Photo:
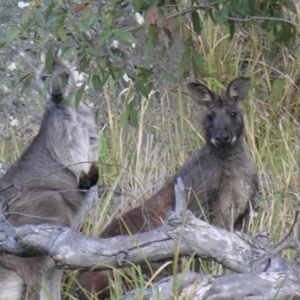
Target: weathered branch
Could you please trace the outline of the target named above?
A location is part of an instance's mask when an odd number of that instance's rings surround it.
[[[173,281],[179,282],[177,293],[183,300],[187,294],[192,299],[271,299],[275,298],[282,299],[298,299],[295,295],[300,292],[300,286],[296,268],[292,268],[282,259],[276,255],[285,248],[299,249],[299,242],[295,239],[286,240],[276,248],[270,249],[268,237],[261,235],[257,238],[253,238],[243,233],[233,233],[210,225],[194,217],[190,211],[184,212],[185,202],[184,184],[179,180],[175,188],[176,200],[176,210],[168,215],[165,226],[149,232],[132,236],[123,236],[107,239],[99,239],[89,238],[72,229],[46,224],[37,226],[27,225],[17,228],[10,227],[4,222],[0,223],[0,251],[25,256],[49,254],[59,266],[63,266],[73,269],[106,269],[110,267],[128,266],[129,262],[137,264],[143,263],[145,257],[150,261],[159,261],[173,258],[175,249],[179,249],[180,255],[188,255],[195,254],[201,257],[207,257],[238,273],[245,273],[214,277],[209,275],[202,276],[191,272],[166,279],[157,283],[153,292],[148,290],[149,299],[155,299],[158,290],[162,294],[161,299],[170,299],[174,297]],[[132,299],[136,299],[131,295]]]
[[[220,276],[202,275],[191,272],[164,279],[155,284],[155,288],[151,295],[150,299],[173,299],[175,295],[175,299],[206,299],[204,300],[239,299],[263,300],[270,299],[300,299],[300,291],[299,278],[295,272],[291,270],[284,272],[272,272],[236,274],[232,274]],[[176,291],[180,297],[174,294],[174,280],[179,287]]]
[[[176,211],[169,214],[165,226],[149,232],[132,236],[121,236],[108,239],[100,239],[88,238],[69,228],[64,228],[46,224],[37,226],[27,225],[15,229],[15,239],[18,243],[13,242],[12,237],[3,236],[0,246],[0,252],[6,251],[18,255],[22,255],[22,249],[26,253],[39,253],[48,253],[59,265],[74,269],[80,268],[85,269],[105,269],[111,267],[126,266],[130,263],[141,264],[146,256],[149,261],[159,261],[173,258],[175,249],[179,249],[180,255],[188,255],[195,254],[201,257],[207,257],[238,273],[245,273],[254,271],[285,271],[290,268],[280,257],[270,258],[277,255],[258,239],[252,238],[243,233],[233,233],[210,225],[203,221],[196,218],[188,211],[182,216],[185,198],[183,183],[176,186]],[[285,246],[297,248],[298,242],[294,240]],[[9,234],[14,234],[12,227]]]
[[[9,226],[4,223],[0,223],[0,253],[5,253],[5,252],[13,254],[19,256],[26,256],[30,255],[31,249],[31,247],[28,247],[22,246],[17,242],[16,237],[16,228]]]

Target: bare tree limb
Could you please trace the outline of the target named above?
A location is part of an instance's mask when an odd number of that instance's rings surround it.
[[[0,243],[0,251],[9,252],[20,256],[23,248],[26,254],[28,250],[34,248],[37,253],[48,253],[59,265],[74,269],[80,268],[85,269],[105,269],[111,267],[127,266],[129,261],[136,264],[144,263],[144,257],[154,262],[173,258],[175,250],[179,242],[179,251],[181,255],[188,255],[195,254],[201,257],[209,258],[238,273],[245,273],[264,270],[287,270],[291,267],[278,257],[270,258],[278,253],[274,252],[270,257],[270,248],[258,240],[240,232],[230,232],[210,225],[205,222],[194,217],[188,210],[181,219],[176,212],[169,215],[165,226],[149,232],[132,236],[121,236],[108,239],[97,239],[85,237],[74,230],[45,224],[37,226],[27,225],[15,229],[15,238],[18,243],[13,243],[12,236]],[[284,246],[293,248],[299,244],[296,240]],[[261,257],[268,254],[267,262]]]
[[[175,297],[173,287],[174,279],[178,284],[178,299],[183,299],[187,296],[192,299],[276,299],[299,299],[300,287],[297,268],[293,269],[281,258],[277,254],[284,249],[288,248],[299,249],[298,240],[289,238],[272,250],[268,236],[262,234],[255,238],[239,232],[230,232],[210,225],[205,222],[194,217],[192,213],[184,210],[185,204],[185,194],[183,182],[179,179],[175,188],[176,200],[176,210],[168,215],[165,226],[149,232],[132,236],[123,236],[107,239],[99,239],[89,238],[72,229],[46,224],[37,226],[27,225],[17,228],[8,227],[4,222],[0,223],[0,253],[6,252],[21,256],[44,255],[50,255],[58,266],[63,266],[72,269],[106,269],[112,267],[128,266],[132,263],[139,264],[144,262],[145,257],[152,262],[173,258],[175,249],[179,249],[180,255],[188,255],[195,254],[201,257],[207,257],[240,274],[234,274],[214,277],[210,275],[203,276],[190,272],[166,279],[156,283],[154,291],[148,291],[149,299],[156,299],[156,293],[162,293],[161,299],[171,299]],[[138,299],[132,295],[128,297],[123,299]]]
[[[18,243],[15,238],[16,236],[16,229],[13,227],[9,226],[4,223],[0,223],[0,254],[3,253],[8,253],[13,254],[18,256],[29,255],[29,248],[26,248]]]
[[[162,280],[155,284],[155,289],[152,293],[150,299],[172,299],[177,296],[177,299],[203,299],[207,300],[240,299],[254,300],[279,299],[300,299],[300,291],[299,278],[295,272],[291,270],[286,272],[231,274],[222,276],[200,275],[192,272],[188,272],[184,274],[179,274],[175,277],[171,277]],[[177,292],[179,294],[175,296],[173,286],[174,280],[180,283]]]

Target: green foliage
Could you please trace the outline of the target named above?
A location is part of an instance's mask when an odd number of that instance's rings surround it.
[[[196,11],[194,11],[191,13],[191,17],[193,26],[193,30],[194,30],[196,34],[200,35],[202,28],[200,20],[199,15]]]
[[[185,15],[190,18],[194,34],[201,36],[205,20],[200,18],[199,10],[205,18],[209,17],[216,23],[228,28],[231,37],[233,37],[237,29],[242,26],[247,30],[252,26],[260,26],[263,31],[272,33],[274,42],[287,43],[296,37],[295,25],[287,19],[286,12],[296,13],[295,3],[291,0],[278,1],[270,0],[227,0],[211,1],[206,5],[198,5],[198,1],[190,0],[184,2],[173,0],[158,0],[154,1],[142,0],[135,1],[121,0],[111,0],[101,4],[89,2],[81,4],[74,0],[65,1],[51,0],[47,6],[43,6],[40,1],[33,1],[28,10],[23,13],[19,26],[0,42],[0,48],[16,39],[32,40],[39,51],[47,52],[47,69],[51,68],[51,59],[59,47],[63,54],[72,51],[78,54],[80,70],[88,73],[91,84],[95,91],[100,91],[111,76],[116,81],[122,80],[125,72],[133,79],[137,94],[141,97],[148,98],[151,88],[151,79],[153,72],[143,66],[128,67],[127,62],[126,49],[136,42],[133,34],[137,29],[147,34],[149,38],[144,47],[145,57],[155,46],[160,45],[158,64],[171,46],[176,32],[181,32],[182,24],[181,18]],[[193,43],[191,38],[178,65],[178,74],[161,73],[162,78],[173,83],[178,83],[190,75],[189,68],[192,64],[195,72],[203,77],[209,75],[203,68],[203,61],[198,52],[193,49]],[[134,12],[139,12],[144,18],[144,24],[131,27],[125,26],[126,20],[133,17]],[[82,94],[81,89],[76,96],[76,101],[80,101]],[[167,38],[168,44],[159,42],[165,37]],[[136,113],[130,112],[130,116]]]
[[[224,91],[226,83],[241,73],[241,63],[246,63],[244,74],[252,78],[252,88],[249,100],[244,103],[247,147],[261,174],[261,185],[259,198],[257,199],[258,213],[250,227],[252,236],[266,229],[270,234],[272,240],[278,241],[285,235],[293,220],[295,212],[292,194],[298,191],[297,146],[300,110],[299,91],[295,90],[294,80],[299,74],[299,52],[291,54],[291,50],[277,44],[272,30],[265,31],[260,22],[253,26],[254,20],[247,24],[224,18],[224,24],[215,24],[205,11],[198,12],[200,25],[204,23],[199,36],[195,29],[194,20],[189,25],[192,30],[184,32],[184,48],[178,61],[178,73],[162,73],[162,78],[171,82],[178,86],[191,69],[198,76],[205,79],[209,86],[216,91]],[[103,29],[104,36],[99,37],[102,46],[89,44],[81,50],[72,44],[66,45],[63,56],[67,57],[73,50],[77,48],[81,70],[88,70],[90,83],[95,91],[105,90],[107,108],[103,110],[109,119],[108,130],[101,131],[100,140],[101,149],[99,161],[101,183],[109,187],[109,191],[105,192],[83,225],[83,230],[87,235],[96,237],[106,225],[120,213],[140,204],[162,186],[165,179],[173,176],[178,168],[198,149],[204,144],[200,129],[201,109],[188,100],[185,92],[178,89],[159,94],[156,101],[146,101],[136,96],[136,91],[146,94],[152,92],[149,80],[155,71],[153,67],[137,65],[126,73],[135,80],[122,93],[124,100],[120,109],[116,91],[118,87],[117,78],[121,78],[122,71],[116,67],[110,59],[112,54],[123,59],[123,53],[111,50],[99,57],[98,47],[104,50],[113,34],[111,29]],[[124,270],[114,270],[114,282],[111,291],[112,299],[119,299],[124,291],[120,278],[127,278],[129,288],[138,288],[150,285],[160,277],[160,273],[154,273],[151,280],[143,282],[142,273],[135,267]],[[18,157],[22,151],[18,133],[11,126],[12,146],[6,141],[2,143],[1,156],[6,159],[15,153]],[[149,51],[160,41],[157,32],[164,33],[168,43],[172,43],[173,30],[147,24],[151,37],[147,45]],[[218,275],[228,272],[219,265],[210,261],[201,260],[201,272]],[[55,52],[52,46],[48,49],[50,37],[40,39],[41,50],[46,49],[51,51],[45,51],[50,58]],[[185,271],[192,263],[191,259],[186,265],[174,265],[174,270]],[[121,186],[121,199],[115,199],[114,190]],[[20,80],[27,84],[32,76],[26,75]],[[69,39],[69,28],[64,25],[63,29]],[[286,250],[283,255],[288,258],[293,256]],[[72,279],[67,283],[72,294]],[[84,93],[84,87],[78,89],[77,94]],[[66,294],[64,299],[76,299]],[[139,126],[125,126],[128,122]],[[232,21],[233,28],[225,27]],[[241,44],[247,48],[246,56]],[[235,33],[232,39],[230,35],[232,29]],[[73,99],[80,101],[80,94]],[[161,51],[163,57],[167,47]],[[299,44],[299,36],[295,43]]]

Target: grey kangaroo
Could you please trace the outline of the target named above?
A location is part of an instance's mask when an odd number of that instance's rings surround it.
[[[246,153],[244,147],[244,124],[243,115],[240,104],[247,96],[250,86],[250,79],[242,77],[232,81],[227,88],[226,93],[221,96],[213,92],[205,85],[199,82],[188,83],[188,90],[198,105],[206,107],[206,113],[202,120],[206,144],[188,160],[179,170],[172,180],[165,184],[161,190],[147,200],[140,206],[125,213],[116,219],[104,229],[99,237],[106,238],[128,234],[127,227],[132,233],[145,232],[162,225],[167,213],[174,208],[174,186],[177,178],[182,177],[187,191],[187,208],[198,217],[203,217],[202,212],[206,211],[206,216],[212,224],[230,230],[242,230],[247,224],[250,207],[254,205],[253,201],[258,188],[258,173],[256,167]],[[90,293],[97,295],[99,300],[109,297],[109,283],[106,273],[99,271],[80,271],[78,278],[79,285]],[[85,295],[77,289],[79,299],[87,299]]]
[[[75,58],[65,62],[56,57],[50,64],[50,71],[46,66],[45,61],[38,65],[37,56],[32,52],[24,51],[25,57],[29,65],[34,69],[37,81],[45,97],[45,110],[39,132],[25,152],[0,180],[0,209],[1,221],[14,226],[20,226],[24,224],[36,224],[47,223],[75,228],[84,212],[97,197],[98,170],[97,166],[98,150],[98,134],[91,109],[82,102],[76,110],[74,103],[68,103],[69,96],[75,91]],[[56,268],[53,260],[49,257],[33,257],[27,258],[17,257],[3,253],[0,257],[0,300],[17,300],[24,299],[33,300],[48,299],[47,294],[52,296],[54,300],[60,299],[60,287],[62,271]]]

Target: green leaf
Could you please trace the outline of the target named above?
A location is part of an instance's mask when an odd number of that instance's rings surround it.
[[[128,32],[124,30],[120,29],[115,29],[114,31],[113,29],[113,34],[114,38],[115,38],[119,41],[121,41],[129,44],[134,43],[135,43],[135,40],[131,33]]]
[[[255,3],[256,5],[255,1],[251,0],[248,0],[249,14],[251,15],[255,15]]]
[[[214,15],[214,13],[215,9],[209,8],[207,11],[208,16],[214,21],[212,22],[216,22]]]
[[[239,9],[241,10],[241,6],[242,6],[239,0],[230,0],[230,11],[232,14],[236,14]],[[255,5],[255,1],[251,0],[254,3]]]
[[[120,67],[112,67],[114,68],[110,68],[110,72],[114,79],[115,81],[116,79],[116,81],[121,79],[124,75],[125,71],[125,69]]]
[[[111,35],[112,31],[110,30],[104,30],[101,34],[101,36],[98,42],[98,47],[101,47],[102,46],[107,42]]]
[[[133,1],[134,5],[135,11],[140,11],[143,7],[145,5],[145,1],[143,0],[135,0]]]
[[[47,36],[42,38],[36,42],[36,46],[39,48],[41,48],[49,41],[49,37]]]
[[[113,23],[114,22],[119,19],[120,19],[120,17],[124,16],[124,10],[119,10],[115,8],[115,10],[114,8],[111,12],[110,10],[110,15],[112,19]]]
[[[297,14],[297,11],[295,3],[291,0],[286,0],[286,8],[290,10],[294,13]]]
[[[187,48],[192,47],[193,43],[193,40],[191,36],[189,36],[185,41],[184,43]]]
[[[122,16],[126,18],[130,17],[131,13],[135,10],[133,10],[133,6],[131,2],[130,5],[128,1],[126,4],[128,5],[123,5],[126,7],[123,7],[122,12]]]
[[[165,46],[163,46],[160,52],[159,56],[157,60],[157,62],[160,62],[163,57],[164,57],[166,53],[169,48]]]
[[[179,72],[180,76],[182,76],[187,68],[190,61],[191,55],[191,49],[189,48],[185,50],[182,56],[179,67]]]
[[[26,28],[27,26],[27,24],[29,20],[30,16],[29,14],[22,14],[20,21],[20,26],[23,30],[25,26]]]
[[[150,50],[154,47],[152,40],[153,39],[148,39],[145,44],[144,47],[144,56],[147,57],[148,57],[148,54]]]
[[[158,9],[157,12],[157,24],[161,27],[163,27],[164,23],[164,14],[162,9]]]
[[[46,98],[47,91],[49,86],[50,79],[48,75],[44,81],[43,87],[41,95],[41,98],[44,99]]]
[[[229,12],[229,10],[227,6],[224,6],[223,8],[218,11],[215,12],[215,17],[216,21],[220,24],[223,24],[225,17],[227,17]]]
[[[279,31],[276,32],[275,37],[276,41],[285,43],[289,42],[293,37],[294,39],[295,32],[291,26],[289,24],[281,23],[281,27]]]
[[[32,17],[30,18],[29,19],[27,26],[29,28],[36,26],[39,19],[40,19],[41,11],[42,10],[38,9],[32,14],[34,15],[29,15]]]
[[[99,54],[99,48],[96,48],[89,46],[86,51],[93,56],[96,56],[96,58]]]
[[[164,72],[160,74],[162,75],[161,76],[168,81],[173,83],[177,83],[178,81],[177,77],[170,73]]]
[[[62,59],[64,60],[68,60],[72,58],[74,54],[75,52],[76,54],[76,49],[72,47],[70,48],[66,49],[68,50],[64,49],[65,51],[63,52]]]
[[[127,106],[125,110],[122,114],[119,121],[119,125],[121,128],[125,126],[127,123],[129,118],[130,112]]]
[[[199,75],[204,76],[205,76],[205,70],[203,68],[203,60],[201,55],[196,51],[194,51],[193,54],[193,64],[195,69]]]
[[[82,19],[88,20],[86,19],[92,19],[91,16],[93,12],[92,8],[90,7],[86,7],[82,12],[81,10],[82,15]]]
[[[102,88],[109,78],[110,76],[109,72],[108,74],[106,74],[104,78],[102,79],[102,83],[101,90]]]
[[[132,125],[132,122],[135,127],[138,126],[138,113],[139,111],[133,104],[130,108],[129,112],[130,112],[129,118],[131,122]]]
[[[143,77],[148,77],[152,75],[153,73],[152,69],[147,69],[142,67],[138,67],[138,71],[143,75],[145,76]]]
[[[192,21],[193,27],[194,32],[199,35],[200,35],[201,31],[202,27],[201,29],[201,24],[199,16],[200,15],[196,12],[198,11],[193,11],[191,14]]]
[[[111,48],[111,52],[117,56],[123,59],[125,58],[125,54],[121,49],[117,48]]]
[[[104,69],[108,68],[110,65],[110,59],[108,55],[106,55],[102,57],[100,62],[100,66]]]
[[[164,26],[163,28],[164,32],[167,36],[171,44],[173,41],[173,39],[171,31],[166,27]]]
[[[138,92],[144,96],[146,98],[148,98],[148,92],[144,85],[144,84],[141,79],[137,78],[135,81],[135,85]]]
[[[54,57],[53,53],[51,49],[49,49],[46,54],[46,64],[47,72],[48,70],[49,74],[52,74],[53,66],[53,61]]]
[[[65,42],[67,39],[67,37],[65,29],[62,27],[61,26],[58,30],[58,35],[63,42]]]
[[[90,28],[95,22],[96,21],[95,18],[91,18],[83,20],[82,20],[78,22],[77,23],[78,26],[81,31],[86,32],[90,29]]]
[[[81,58],[79,62],[79,65],[81,70],[85,70],[89,65],[90,63],[90,59],[88,55],[87,54],[86,52]]]
[[[102,87],[101,81],[99,76],[97,75],[93,75],[92,77],[92,81],[93,87],[95,91],[100,91]]]
[[[22,92],[27,89],[30,85],[32,81],[33,77],[33,75],[31,74],[27,75],[26,75],[22,77],[18,83],[19,85],[22,81],[23,83]]]
[[[137,74],[135,70],[128,70],[127,73],[128,77],[130,77],[130,78],[135,80],[137,78]]]
[[[185,71],[182,75],[182,78],[185,79],[189,77],[190,76],[190,72],[188,69],[186,70]]]
[[[272,23],[270,27],[269,23],[270,25],[270,21],[269,20],[265,20],[261,22],[261,28],[265,30],[269,30],[272,29]]]
[[[103,87],[103,86],[106,82],[108,79],[110,75],[111,74],[107,74],[102,80],[102,82],[99,76],[95,74],[94,74],[92,78],[92,82],[94,90],[97,91],[101,91]]]
[[[25,81],[29,81],[28,80],[30,81],[35,77],[31,74],[27,74],[23,76],[22,76],[17,83],[18,84],[19,84]]]
[[[284,92],[285,80],[284,78],[279,78],[274,81],[272,92],[274,99],[276,102],[280,101],[282,97]]]
[[[47,21],[49,18],[49,17],[52,13],[54,6],[55,8],[55,3],[54,1],[50,3],[46,9],[44,15],[45,20]]]
[[[82,84],[78,89],[75,95],[75,108],[78,109],[80,102],[82,98],[83,93],[85,88],[85,84]]]
[[[18,29],[16,29],[11,33],[7,36],[5,38],[5,42],[9,43],[11,42],[18,37],[18,36],[21,32],[21,30],[17,28]]]
[[[148,34],[151,38],[153,46],[155,46],[159,44],[159,30],[157,26],[158,25],[153,25],[148,28]]]
[[[227,19],[228,27],[229,27],[230,37],[232,38],[235,32],[235,21],[230,19]]]
[[[0,40],[0,49],[5,46],[6,42],[1,42]]]

